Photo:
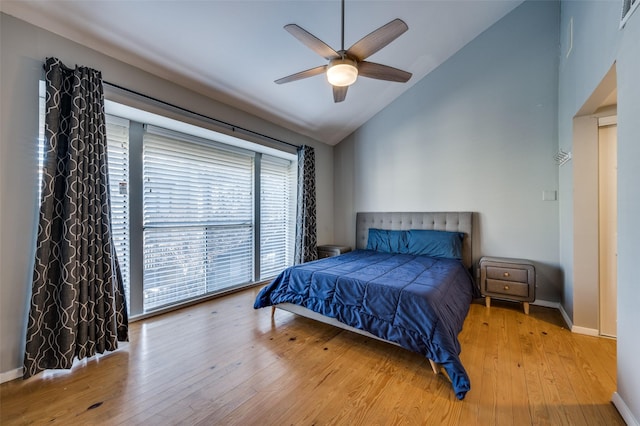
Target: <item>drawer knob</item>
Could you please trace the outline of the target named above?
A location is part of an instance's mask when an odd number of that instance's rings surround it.
[[[505,285],[504,288],[505,291],[508,291],[509,290],[509,286],[507,285]]]
[[[508,272],[504,272],[503,275],[505,277],[509,277],[510,275],[510,273]]]

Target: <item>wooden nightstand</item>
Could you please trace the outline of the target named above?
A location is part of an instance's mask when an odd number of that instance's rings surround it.
[[[318,257],[319,259],[331,257],[346,253],[351,251],[351,247],[347,246],[331,245],[317,245]]]
[[[480,285],[482,294],[485,298],[486,307],[490,307],[491,297],[515,301],[523,302],[525,314],[529,314],[529,303],[535,301],[535,284],[536,278],[534,265],[529,261],[521,259],[515,259],[495,257],[482,257],[479,264],[480,270]]]

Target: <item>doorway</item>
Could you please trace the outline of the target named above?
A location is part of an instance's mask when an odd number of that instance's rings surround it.
[[[598,231],[599,249],[599,294],[600,300],[599,325],[600,335],[616,338],[617,324],[617,128],[616,117],[600,117],[598,131],[598,205],[599,227]]]
[[[600,169],[605,167],[604,160],[600,161],[600,128],[611,127],[604,129],[603,139],[617,127],[612,127],[616,123],[606,120],[617,115],[617,89],[615,65],[614,63],[603,79],[573,119],[572,165],[573,181],[573,316],[572,332],[596,336],[616,336],[617,285],[604,285],[608,283],[616,283],[616,278],[612,278],[613,271],[617,272],[616,249],[616,232],[614,226],[617,213],[609,211],[601,213],[600,200],[612,195],[613,191],[608,190],[600,192]],[[604,206],[616,207],[617,200],[602,201]],[[601,216],[606,217],[608,232],[601,223]],[[609,268],[608,275],[601,276],[601,269]],[[613,162],[613,176],[617,176]],[[601,258],[609,257],[601,264]],[[601,290],[606,290],[606,294],[601,294]],[[603,227],[603,236],[599,233]],[[609,153],[609,157],[616,155]]]

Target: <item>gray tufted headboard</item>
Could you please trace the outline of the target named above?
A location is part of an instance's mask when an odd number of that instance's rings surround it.
[[[356,248],[361,249],[366,249],[369,228],[373,228],[393,230],[407,230],[411,229],[453,231],[466,233],[463,242],[463,264],[469,269],[472,264],[472,212],[358,212],[356,216]]]

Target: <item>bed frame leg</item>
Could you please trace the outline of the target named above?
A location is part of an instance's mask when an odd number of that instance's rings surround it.
[[[430,364],[433,371],[435,375],[439,374],[439,370],[438,366],[433,360],[429,359]]]
[[[277,307],[273,306],[271,308],[271,317],[274,318],[276,308]]]

